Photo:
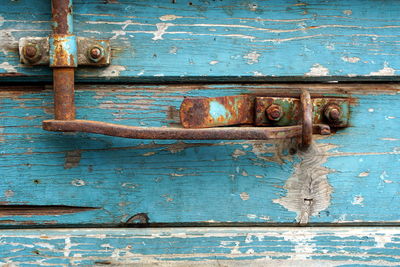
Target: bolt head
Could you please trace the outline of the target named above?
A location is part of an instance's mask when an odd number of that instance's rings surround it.
[[[93,46],[89,49],[88,54],[88,56],[91,61],[96,62],[100,61],[104,56],[104,49],[102,47],[98,46]]]
[[[34,63],[38,61],[41,57],[40,49],[38,48],[37,44],[28,44],[24,46],[22,51],[23,55],[24,58],[31,63]]]
[[[101,55],[101,50],[99,48],[95,47],[91,49],[90,54],[92,58],[98,59]]]
[[[282,118],[283,114],[282,107],[280,105],[272,104],[266,110],[266,115],[269,120],[274,121],[278,121]]]
[[[326,119],[327,119],[331,122],[338,122],[340,118],[341,114],[341,112],[340,107],[334,104],[329,104],[325,109],[325,115]]]
[[[35,56],[37,52],[37,50],[35,46],[31,45],[26,45],[24,49],[24,53],[25,57],[31,58],[35,57]]]

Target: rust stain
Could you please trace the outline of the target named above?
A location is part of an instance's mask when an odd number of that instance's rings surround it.
[[[180,109],[180,118],[182,126],[186,128],[203,128],[219,126],[223,126],[245,124],[249,124],[253,123],[254,117],[254,100],[252,96],[237,95],[235,96],[229,96],[209,98],[207,97],[195,97],[185,98],[182,103]]]
[[[73,150],[75,151],[70,151],[66,152],[64,167],[64,169],[70,169],[75,167],[78,166],[81,158],[81,151],[79,150]]]
[[[95,207],[85,207],[75,206],[53,205],[0,205],[0,216],[22,216],[45,215],[57,215],[70,214],[87,211],[98,209],[100,208]]]

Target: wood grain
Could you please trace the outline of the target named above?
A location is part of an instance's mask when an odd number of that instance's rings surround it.
[[[101,266],[105,265],[118,266],[135,265],[144,266],[297,266],[337,266],[341,265],[364,266],[398,266],[400,261],[399,251],[400,239],[400,232],[398,228],[390,227],[354,227],[342,228],[318,227],[310,228],[302,227],[246,228],[197,228],[97,229],[21,230],[0,230],[0,250],[2,254],[0,262],[6,266],[45,265],[70,266]]]
[[[135,81],[148,82],[171,81],[248,81],[329,80],[393,80],[398,76],[400,67],[399,47],[400,7],[396,0],[383,1],[365,0],[339,1],[323,1],[313,0],[304,2],[280,1],[235,1],[231,0],[217,1],[128,1],[76,0],[74,4],[74,23],[75,33],[80,36],[111,40],[112,50],[112,65],[106,68],[77,68],[77,81]],[[32,76],[37,81],[50,81],[51,73],[48,67],[30,67],[19,64],[17,45],[19,38],[30,36],[48,36],[50,32],[50,4],[46,1],[37,1],[34,5],[29,1],[12,1],[2,0],[0,7],[0,79],[11,81],[31,81]]]
[[[52,91],[47,87],[9,87],[0,88],[0,200],[2,205],[53,205],[98,208],[81,212],[59,215],[2,216],[2,226],[51,224],[56,225],[123,225],[136,214],[147,214],[150,223],[195,223],[206,224],[239,223],[298,224],[298,212],[279,204],[277,200],[287,197],[294,201],[305,201],[302,194],[292,194],[289,178],[306,172],[307,166],[304,162],[304,155],[295,154],[295,142],[233,141],[170,141],[132,140],[91,134],[55,133],[41,130],[41,120],[53,118]],[[298,95],[301,88],[308,88],[314,96],[329,95],[342,96],[346,94],[352,97],[351,126],[328,137],[316,137],[317,153],[306,155],[313,163],[313,170],[322,170],[326,184],[321,187],[316,183],[314,195],[320,204],[305,213],[310,213],[309,224],[398,224],[398,217],[400,190],[398,173],[400,160],[398,122],[400,115],[396,106],[399,101],[400,84],[268,84],[184,85],[78,85],[76,95],[77,117],[136,126],[168,126],[177,124],[176,112],[184,96],[216,96],[246,94],[268,95],[273,94]],[[319,195],[327,188],[333,188],[326,198]]]

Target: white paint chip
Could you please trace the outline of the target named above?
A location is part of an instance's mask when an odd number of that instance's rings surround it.
[[[219,63],[219,61],[214,60],[209,62],[210,65],[214,65]]]
[[[7,198],[15,196],[14,195],[14,191],[10,190],[6,190],[4,193],[4,196],[7,197]]]
[[[360,177],[365,177],[369,176],[370,172],[368,171],[364,171],[366,172],[362,172],[357,176]]]
[[[157,23],[156,25],[157,29],[158,30],[153,32],[154,38],[153,36],[152,40],[163,40],[163,36],[168,28],[169,27],[175,25],[171,23]]]
[[[352,57],[345,56],[341,57],[342,60],[346,62],[352,63],[356,63],[360,61],[360,58],[356,57]]]
[[[344,15],[348,15],[348,16],[352,15],[352,10],[344,10],[343,13]]]
[[[253,76],[267,76],[261,72],[257,71],[253,71]]]
[[[318,64],[315,64],[311,67],[309,72],[304,74],[306,75],[304,76],[327,76],[329,75],[329,71],[328,68],[325,67],[317,63]]]
[[[84,180],[79,179],[75,179],[71,181],[71,184],[78,187],[84,186],[86,184]]]
[[[162,21],[172,21],[179,18],[182,18],[182,16],[170,15],[164,15],[158,18]]]
[[[119,76],[121,71],[125,71],[126,70],[125,66],[119,65],[110,65],[102,71],[99,75],[101,77],[117,77]]]
[[[253,51],[243,56],[244,59],[247,59],[247,64],[251,65],[259,62],[258,58],[262,55],[256,52],[257,51]]]
[[[0,69],[4,69],[7,73],[16,73],[17,71],[14,66],[10,65],[8,62],[4,62],[0,64]]]
[[[390,65],[386,62],[384,62],[384,67],[381,69],[375,72],[372,72],[368,75],[373,76],[390,76],[395,74],[396,70],[388,66]]]
[[[372,112],[370,113],[374,112],[374,109],[373,108],[369,108],[368,111],[368,112]]]
[[[245,201],[249,199],[250,197],[248,193],[247,192],[243,192],[240,194],[240,198]]]
[[[176,54],[178,50],[179,49],[175,46],[172,46],[169,51],[170,54]]]
[[[354,197],[352,203],[351,201],[352,205],[359,205],[363,206],[364,197],[363,199],[362,195],[357,195],[355,196]]]

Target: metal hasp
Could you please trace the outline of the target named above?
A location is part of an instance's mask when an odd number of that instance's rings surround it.
[[[249,127],[256,121],[257,113],[255,106],[257,97],[249,96],[233,96],[210,98],[187,98],[182,102],[180,110],[181,123],[183,127],[135,127],[95,121],[83,120],[47,120],[43,122],[43,128],[50,131],[73,132],[84,132],[101,134],[128,138],[141,139],[174,139],[197,140],[257,140],[280,139],[297,137],[301,137],[301,147],[306,148],[311,144],[313,133],[320,134],[330,134],[330,126],[313,113],[313,103],[320,102],[320,99],[311,99],[310,95],[307,90],[303,90],[299,99],[292,98],[284,100],[300,104],[300,110],[296,110],[300,117],[293,116],[292,120],[287,126],[254,127]],[[262,98],[272,103],[282,101],[280,98]],[[230,125],[241,125],[245,127],[215,127],[218,126],[228,126]],[[347,102],[342,98],[340,106],[346,106]],[[329,103],[338,103],[332,101],[335,99],[328,98]],[[281,108],[282,113],[287,112],[287,108]],[[348,121],[340,120],[343,125]],[[297,123],[294,119],[298,119]]]

